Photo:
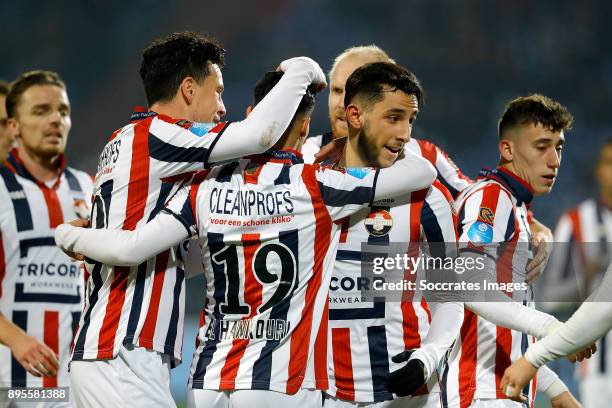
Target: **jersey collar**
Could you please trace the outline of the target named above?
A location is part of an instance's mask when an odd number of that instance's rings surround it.
[[[533,198],[533,189],[528,182],[512,172],[502,167],[499,167],[493,170],[485,168],[480,171],[479,178],[494,180],[498,182],[508,189],[519,201],[524,202],[529,205]]]
[[[20,159],[17,148],[13,148],[9,154],[5,166],[14,173],[35,183],[41,186],[47,187],[45,183],[37,179],[29,172],[21,159]],[[61,178],[61,174],[63,173],[66,166],[66,162],[65,155],[61,153],[60,158],[60,166],[58,172],[58,176],[52,188],[56,188],[59,184]]]
[[[290,165],[303,163],[302,154],[298,151],[291,149],[280,150],[280,149],[271,148],[267,151],[263,153],[258,155],[254,155],[246,157],[247,158],[254,162],[261,163],[265,163],[269,162],[276,163],[290,164]]]

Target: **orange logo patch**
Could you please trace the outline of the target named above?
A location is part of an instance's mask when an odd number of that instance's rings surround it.
[[[479,219],[487,223],[492,225],[494,221],[494,212],[489,208],[485,207],[481,207],[479,213]]]

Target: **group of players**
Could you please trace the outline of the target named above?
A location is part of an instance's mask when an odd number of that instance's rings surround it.
[[[19,135],[1,170],[0,201],[0,317],[1,387],[71,386],[73,404],[80,406],[175,406],[169,388],[169,370],[181,362],[186,278],[205,273],[205,298],[188,385],[188,405],[196,407],[400,407],[532,406],[536,388],[546,393],[556,407],[580,406],[557,376],[543,365],[552,355],[544,346],[521,358],[536,337],[557,345],[554,334],[573,328],[534,308],[530,286],[521,303],[510,293],[481,291],[477,296],[429,292],[406,293],[399,301],[355,301],[355,290],[362,280],[363,243],[385,247],[400,242],[408,256],[419,256],[423,242],[431,244],[428,256],[480,258],[486,270],[466,274],[462,279],[532,283],[541,274],[550,252],[551,232],[532,217],[528,207],[535,196],[549,193],[557,176],[566,132],[574,120],[562,105],[543,95],[528,95],[509,102],[499,121],[499,168],[482,172],[475,182],[464,176],[443,151],[430,142],[411,138],[411,130],[424,98],[419,80],[376,46],[350,48],[337,57],[329,74],[331,133],[307,137],[316,95],[327,83],[318,63],[304,57],[288,59],[258,82],[246,118],[240,122],[221,122],[226,110],[222,100],[224,51],[216,42],[186,31],[155,41],[144,51],[140,71],[149,108],[134,111],[129,124],[114,132],[101,154],[94,183],[86,174],[66,166],[63,154],[70,125],[70,107],[64,83],[55,72],[37,71],[21,75],[6,92],[8,130],[2,140],[8,147],[11,135]],[[580,351],[574,358],[591,357],[591,337],[583,343],[553,357]],[[56,248],[82,261],[83,270]],[[517,360],[528,368],[518,370],[510,365]],[[525,385],[538,366],[537,380]]]

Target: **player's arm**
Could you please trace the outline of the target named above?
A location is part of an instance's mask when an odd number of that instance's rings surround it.
[[[161,178],[191,171],[201,170],[203,164],[215,163],[264,152],[273,146],[280,138],[290,123],[301,100],[310,84],[318,84],[325,87],[325,75],[317,63],[308,57],[299,57],[283,61],[278,68],[286,72],[276,85],[253,110],[249,116],[240,122],[222,123],[215,126],[211,124],[189,124],[187,129],[179,128],[173,132],[152,129],[149,139],[149,154],[159,162]],[[169,126],[164,123],[159,126]]]
[[[581,407],[559,376],[545,365],[538,370],[537,377],[537,390],[546,394],[551,401],[552,407],[562,407],[566,408],[573,407]]]
[[[505,242],[510,242],[517,232],[514,228],[516,213],[511,199],[505,191],[494,183],[474,192],[466,198],[461,209],[458,227],[460,232],[459,243],[460,256],[466,258],[465,265],[477,265],[477,267],[466,268],[465,272],[457,276],[474,287],[479,286],[480,290],[464,291],[465,307],[494,324],[538,337],[543,337],[554,329],[559,323],[555,317],[523,305],[499,290],[484,290],[484,282],[497,282],[498,251]],[[495,203],[495,207],[492,211],[490,203]],[[517,246],[526,245],[518,242]]]
[[[96,229],[75,227],[69,224],[62,224],[55,229],[55,243],[65,252],[80,254],[99,262],[110,265],[123,266],[133,266],[137,265],[169,248],[176,246],[193,234],[195,224],[189,198],[189,185],[179,190],[169,203],[167,207],[149,222],[132,231],[124,230]]]
[[[408,350],[393,357],[393,362],[409,361],[405,366],[391,373],[386,382],[386,388],[399,396],[411,395],[423,385],[435,371],[443,357],[458,336],[464,318],[464,309],[460,294],[450,291],[428,291],[423,293],[432,314],[431,324],[427,334],[420,347],[413,352]],[[452,197],[446,188],[436,181],[425,197],[425,204],[421,212],[421,227],[429,249],[429,255],[433,257],[443,257],[454,259],[457,255],[457,241],[454,217],[451,206]],[[445,278],[437,271],[426,270],[426,279],[430,282]]]
[[[424,157],[429,157],[436,169],[438,174],[437,178],[449,191],[454,198],[456,198],[460,192],[473,182],[470,178],[466,176],[445,151],[436,145],[426,140],[420,139],[418,143]]]
[[[562,356],[569,355],[581,350],[587,350],[582,352],[584,356],[589,357],[594,348],[591,344],[612,329],[612,305],[609,301],[612,293],[612,269],[610,266],[599,288],[578,309],[567,322],[551,334],[532,345],[523,356],[505,370],[501,385],[506,395],[516,400],[520,399],[520,391],[544,364]]]
[[[13,323],[0,313],[0,343],[9,347],[16,360],[31,374],[38,377],[44,376],[52,376],[56,375],[59,364],[58,358],[51,348],[30,336],[18,326]]]
[[[405,157],[388,168],[377,170],[370,168],[348,168],[343,172],[325,168],[311,167],[305,166],[304,171],[310,175],[310,169],[315,169],[314,175],[319,188],[322,200],[325,204],[332,219],[336,220],[348,216],[380,199],[396,197],[403,194],[429,187],[435,179],[435,170],[429,162],[407,151]],[[305,174],[306,179],[311,177]]]

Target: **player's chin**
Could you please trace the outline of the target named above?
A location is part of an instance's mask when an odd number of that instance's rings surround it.
[[[543,185],[543,184],[535,187],[534,190],[535,195],[545,195],[549,194],[552,190],[554,184],[547,185]]]

